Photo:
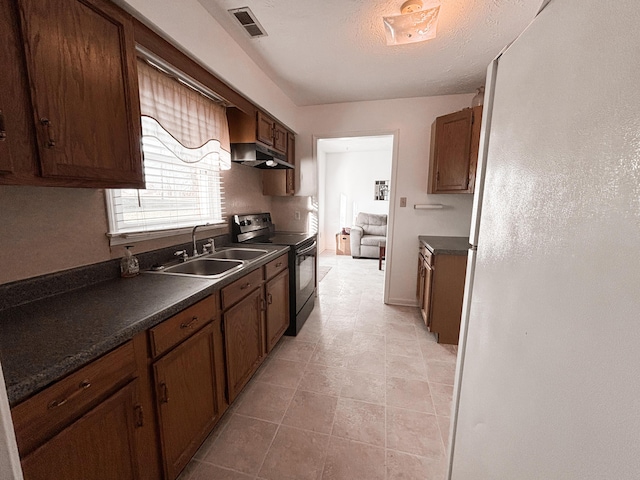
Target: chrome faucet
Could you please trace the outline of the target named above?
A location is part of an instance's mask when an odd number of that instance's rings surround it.
[[[202,227],[210,225],[208,222],[207,224],[203,224],[194,226],[192,232],[192,238],[193,254],[193,258],[197,257],[199,255],[197,250],[196,239],[196,230],[200,227]]]
[[[206,243],[203,246],[203,250],[202,254],[204,255],[208,253],[215,253],[215,243],[213,238],[208,238]]]

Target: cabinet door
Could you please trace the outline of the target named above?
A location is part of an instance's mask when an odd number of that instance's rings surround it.
[[[237,304],[223,313],[223,322],[225,341],[227,365],[227,375],[229,402],[233,401],[261,363],[263,356],[262,309],[263,300],[262,295],[262,288],[257,288]]]
[[[444,254],[436,256],[434,267],[432,282],[430,282],[430,289],[431,299],[429,309],[428,325],[431,331],[436,332],[439,343],[452,344],[458,344],[463,300],[467,257],[463,255],[450,255]]]
[[[0,72],[0,139],[0,183],[20,183],[15,179],[21,169],[26,170],[29,178],[37,172],[35,147],[33,141],[33,127],[30,113],[32,109],[30,101],[21,40],[18,28],[18,16],[15,3],[9,0],[0,0]]]
[[[423,267],[423,274],[424,278],[423,283],[423,291],[421,307],[421,313],[426,326],[430,331],[432,325],[431,304],[432,302],[431,295],[433,279],[433,268],[424,260]]]
[[[274,196],[291,196],[295,194],[295,169],[277,169],[271,170],[265,169],[263,172],[263,195]],[[287,135],[287,161],[295,166],[295,136],[290,131]]]
[[[418,300],[418,304],[422,311],[423,300],[424,298],[424,284],[425,276],[423,264],[424,261],[421,255],[419,253],[418,257],[417,280],[416,297]]]
[[[274,120],[265,114],[258,110],[257,117],[256,134],[257,140],[269,146],[273,146],[274,132],[273,134]]]
[[[288,132],[287,137],[287,161],[293,165],[296,166],[295,155],[295,136],[292,132]],[[286,169],[286,195],[295,195],[295,169]]]
[[[153,364],[157,403],[164,462],[165,474],[168,479],[174,479],[186,465],[209,433],[218,419],[218,403],[216,387],[213,326],[210,324]]]
[[[273,149],[285,154],[287,153],[287,148],[288,144],[287,137],[287,132],[285,128],[281,125],[276,122],[274,125],[273,135],[274,137]]]
[[[428,193],[463,193],[468,192],[470,167],[470,152],[472,121],[472,109],[464,109],[464,110],[437,118],[435,124],[435,136],[432,140],[434,147],[431,160],[430,179]]]
[[[140,142],[141,138],[140,113],[132,20],[106,0],[19,0],[25,53],[33,106],[42,176],[53,178],[85,179],[87,186],[108,184],[112,186],[143,186]]]
[[[289,275],[288,270],[283,272],[268,282],[265,289],[266,293],[267,312],[266,315],[266,346],[267,352],[270,352],[285,332],[289,325]]]
[[[50,478],[56,478],[68,480],[126,480],[139,478],[134,438],[135,421],[134,406],[136,381],[124,387],[22,460],[22,467],[25,480],[40,480]]]

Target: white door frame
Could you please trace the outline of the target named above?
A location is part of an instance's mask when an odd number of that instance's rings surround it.
[[[393,136],[393,141],[391,175],[391,193],[389,201],[388,223],[387,228],[386,252],[384,278],[384,287],[383,300],[386,305],[390,292],[390,281],[392,268],[394,225],[397,185],[398,153],[399,130],[368,130],[366,131],[356,131],[326,134],[314,134],[312,137],[312,156],[315,167],[315,187],[316,197],[319,197],[319,179],[320,175],[318,157],[318,140],[325,139],[359,137],[386,136]],[[318,201],[318,221],[321,214],[321,207]]]

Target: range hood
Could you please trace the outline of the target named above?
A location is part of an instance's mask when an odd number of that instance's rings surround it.
[[[255,143],[231,143],[231,160],[241,164],[262,169],[293,169],[294,165],[286,161],[285,155],[257,142]]]

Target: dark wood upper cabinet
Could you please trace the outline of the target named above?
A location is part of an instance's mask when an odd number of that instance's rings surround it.
[[[261,111],[257,111],[256,136],[257,140],[279,152],[287,154],[287,130],[282,125],[266,114]]]
[[[273,170],[263,170],[263,195],[274,196],[293,196],[295,193],[295,169],[277,169]],[[295,134],[291,132],[287,132],[287,161],[295,166]]]
[[[18,71],[17,85],[27,83],[30,94],[32,121],[38,158],[36,172],[17,172],[17,165],[13,164],[14,176],[1,183],[94,187],[143,187],[140,115],[132,19],[109,1],[102,0],[17,0],[18,5],[26,75]],[[33,135],[23,131],[22,135],[33,143]],[[1,66],[8,65],[3,50]],[[5,117],[5,125],[10,128],[9,119]]]
[[[295,134],[292,132],[288,132],[287,139],[288,146],[287,147],[287,161],[296,167],[295,152]],[[295,179],[295,168],[290,170],[286,170],[286,195],[295,195],[295,188],[296,184]]]
[[[287,144],[288,140],[286,128],[264,112],[258,110],[255,119],[248,115],[237,109],[232,108],[227,111],[229,123],[231,143],[251,143],[255,141],[259,142],[283,154],[287,154]]]
[[[37,156],[33,139],[34,135],[31,114],[32,110],[26,76],[22,43],[20,38],[18,14],[15,2],[8,0],[0,0],[0,67],[2,72],[0,76],[0,183],[17,183],[16,178],[20,176],[20,171],[26,171],[26,177],[32,177],[37,171]]]
[[[287,130],[283,126],[276,122],[274,122],[273,133],[274,131],[273,146],[274,150],[276,150],[286,154],[287,152]]]
[[[273,130],[275,121],[270,117],[260,111],[257,112],[256,136],[257,140],[269,146],[274,146],[274,130]]]
[[[437,118],[432,127],[432,133],[430,163],[428,183],[427,193],[474,193],[475,175],[477,162],[480,127],[482,115],[482,106],[469,108]]]

